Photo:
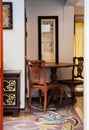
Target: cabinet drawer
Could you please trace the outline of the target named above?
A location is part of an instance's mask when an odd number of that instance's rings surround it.
[[[4,79],[4,89],[3,87],[5,93],[6,92],[16,92],[17,88],[16,89],[17,84],[17,80],[15,79]]]
[[[11,94],[7,93],[5,93],[4,96],[4,106],[16,106],[16,94],[12,93]]]

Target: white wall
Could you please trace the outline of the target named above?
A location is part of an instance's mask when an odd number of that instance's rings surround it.
[[[4,46],[3,44],[4,52],[4,70],[21,70],[21,78],[20,95],[20,99],[21,103],[20,107],[23,108],[24,108],[25,104],[25,73],[24,71],[25,63],[24,59],[25,55],[25,38],[24,33],[25,35],[24,30],[24,0],[8,0],[10,1],[6,0],[3,0],[3,2],[12,2],[13,6],[13,15],[12,13],[13,19],[13,29],[7,30],[3,30],[3,42]]]
[[[36,3],[36,0],[26,0],[26,7],[27,23],[27,31],[28,35],[27,40],[27,57],[31,59],[38,59],[38,16],[55,16],[55,15],[59,17],[59,24],[58,22],[59,28],[58,27],[59,34],[58,36],[59,40],[58,39],[59,47],[58,49],[59,51],[59,62],[70,62],[72,61],[73,53],[73,40],[74,34],[73,36],[74,18],[74,7],[72,6],[60,6],[60,5],[57,0],[54,2],[51,0],[51,3],[50,0],[45,0],[45,4],[44,2],[39,0]],[[69,15],[66,15],[67,14]]]
[[[27,54],[28,58],[33,59],[38,59],[38,16],[53,16],[57,15],[59,18],[59,24],[58,22],[59,28],[59,37],[58,35],[59,41],[58,40],[59,44],[59,62],[70,62],[72,61],[73,53],[73,32],[74,16],[73,18],[74,11],[74,7],[72,6],[59,6],[58,1],[56,0],[55,3],[52,3],[52,0],[50,4],[50,0],[45,0],[45,4],[39,0],[36,3],[36,0],[26,0],[26,7],[27,23],[27,31],[28,35],[27,40]],[[69,48],[71,48],[70,50],[69,52]],[[67,13],[68,15],[65,14]]]
[[[74,7],[72,6],[62,6],[59,2],[58,0],[54,1],[55,0],[44,0],[46,1],[38,0],[26,0],[26,7],[27,25],[27,34],[28,32],[27,39],[27,57],[30,59],[38,59],[38,16],[58,16],[58,32],[59,30],[58,37],[58,41],[59,45],[58,48],[59,52],[58,56],[59,58],[59,62],[72,62],[73,54],[73,49],[74,31],[73,32],[74,24]],[[59,69],[57,73],[58,73],[58,80],[60,77],[60,79],[64,77],[65,78],[69,75],[71,78],[71,74],[70,69],[66,69],[66,75],[64,72],[65,70]]]

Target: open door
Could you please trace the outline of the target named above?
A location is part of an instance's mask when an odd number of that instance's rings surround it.
[[[3,35],[2,22],[2,0],[0,0],[0,130],[3,130]]]

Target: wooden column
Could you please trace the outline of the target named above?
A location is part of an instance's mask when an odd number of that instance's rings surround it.
[[[3,130],[3,35],[2,22],[2,0],[0,0],[0,130]]]

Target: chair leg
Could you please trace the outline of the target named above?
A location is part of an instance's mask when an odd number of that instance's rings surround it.
[[[48,98],[47,104],[48,106],[51,99],[52,95],[50,94],[49,93]]]
[[[76,99],[75,100],[75,95],[74,91],[75,87],[73,84],[72,86],[70,86],[71,93],[72,105],[75,103]]]
[[[64,91],[62,87],[59,88],[60,92],[60,100],[59,103],[61,107],[62,105],[62,101],[64,93]]]
[[[32,99],[31,89],[29,89],[29,96],[28,105],[28,109],[32,110],[31,109],[31,97]]]
[[[40,99],[39,100],[41,106],[42,103],[42,92],[43,91],[39,90],[39,95]]]
[[[47,105],[47,91],[48,90],[44,91],[44,113],[46,111]]]

